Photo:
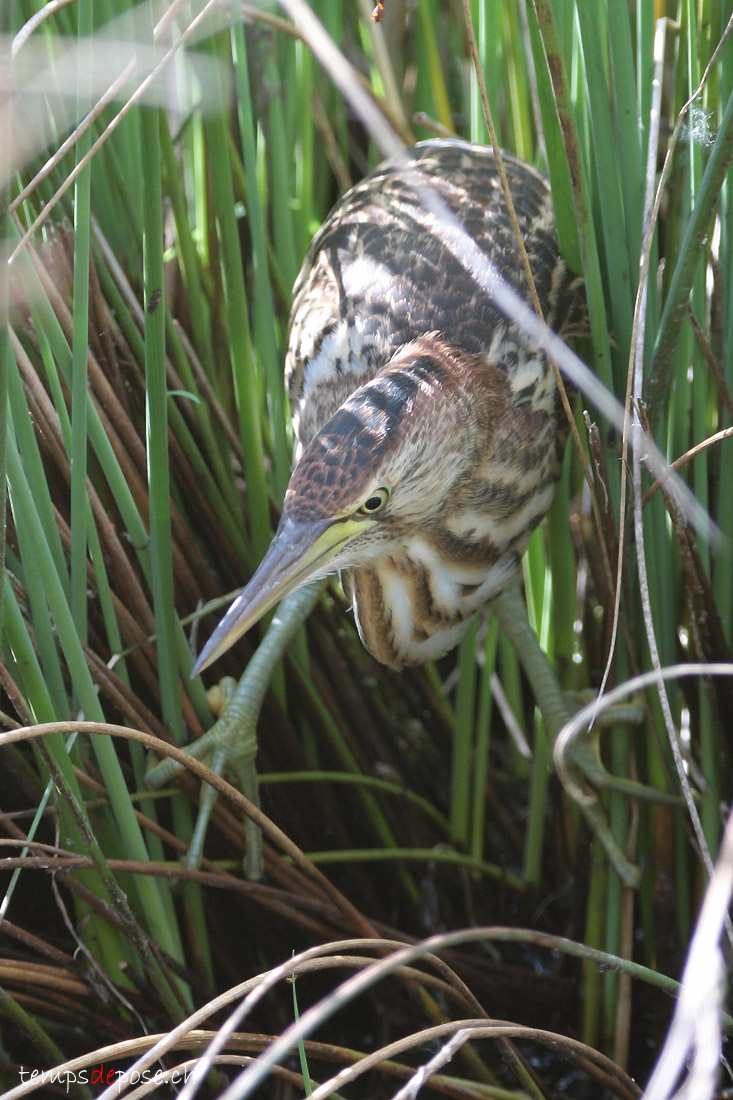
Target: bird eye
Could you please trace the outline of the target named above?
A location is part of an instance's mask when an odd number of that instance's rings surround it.
[[[380,511],[386,504],[390,496],[390,489],[386,487],[379,487],[373,491],[358,509],[356,514],[360,516],[370,516]]]

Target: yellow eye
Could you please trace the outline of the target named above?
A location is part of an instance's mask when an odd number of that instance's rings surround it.
[[[364,502],[357,510],[356,515],[361,516],[371,516],[380,511],[386,504],[389,499],[391,491],[389,488],[382,486],[373,490]]]

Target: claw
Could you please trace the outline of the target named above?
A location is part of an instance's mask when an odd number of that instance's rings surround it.
[[[322,583],[302,587],[283,600],[270,626],[239,681],[226,676],[207,693],[212,711],[219,716],[211,729],[190,748],[190,755],[207,762],[211,770],[220,776],[229,771],[237,788],[259,807],[259,797],[255,763],[257,750],[257,720],[273,673],[296,632],[300,628],[320,596]],[[205,784],[200,797],[199,812],[191,842],[183,862],[188,868],[200,866],[207,829],[217,796],[213,788]],[[259,880],[263,874],[262,843],[260,829],[248,818],[244,820],[245,842],[244,873],[249,880]],[[156,788],[167,784],[182,770],[181,765],[165,759],[148,769],[145,780],[147,787]]]
[[[517,588],[511,588],[502,593],[491,605],[503,629],[512,642],[532,688],[548,734],[554,745],[553,755],[557,771],[566,789],[585,817],[593,833],[605,850],[609,859],[626,886],[633,888],[639,885],[640,871],[628,859],[613,836],[597,793],[598,789],[617,789],[635,797],[667,802],[670,797],[630,780],[614,777],[605,769],[600,756],[598,729],[571,738],[565,737],[565,731],[573,722],[573,709],[560,689],[555,673],[530,626],[521,596]]]

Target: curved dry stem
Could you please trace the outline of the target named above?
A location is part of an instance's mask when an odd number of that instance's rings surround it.
[[[5,745],[42,737],[52,733],[70,733],[75,732],[111,736],[139,742],[159,755],[168,756],[214,788],[231,802],[239,812],[248,816],[276,846],[293,859],[294,863],[310,878],[318,884],[329,899],[335,904],[352,926],[368,936],[373,935],[373,929],[363,916],[270,818],[259,808],[222,778],[211,771],[188,753],[143,731],[106,723],[84,722],[53,722],[30,727],[21,727],[0,735],[0,749]]]
[[[671,463],[669,467],[670,471],[678,471],[708,449],[733,436],[733,425],[717,432],[690,448]],[[658,490],[664,486],[667,477],[655,480],[645,493],[642,500],[642,507],[646,506]]]
[[[415,1072],[409,1083],[393,1099],[415,1097],[419,1090],[446,1061],[450,1060],[463,1045],[480,1039],[501,1040],[529,1040],[550,1048],[582,1068],[591,1066],[604,1078],[599,1084],[612,1088],[619,1097],[630,1100],[640,1095],[641,1090],[631,1078],[609,1058],[581,1042],[549,1031],[516,1025],[503,1021],[491,1021],[466,1019],[442,1024],[419,1031],[386,1046],[362,1059],[355,1065],[342,1070],[334,1077],[312,1091],[312,1100],[323,1100],[386,1060],[424,1045],[448,1039],[446,1046],[434,1056],[426,1066]],[[232,1093],[232,1099],[247,1096],[245,1092]]]
[[[659,682],[689,676],[733,676],[733,664],[719,663],[700,664],[692,663],[685,663],[657,669],[632,677],[603,696],[582,708],[560,731],[556,740],[553,755],[556,770],[566,788],[577,802],[584,802],[588,797],[575,783],[566,765],[566,756],[569,746],[582,732],[584,728],[599,714],[639,691]]]

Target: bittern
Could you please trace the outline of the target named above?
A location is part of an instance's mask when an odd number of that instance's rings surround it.
[[[549,508],[560,468],[567,424],[548,359],[506,320],[457,255],[446,248],[438,216],[424,204],[427,186],[510,284],[526,299],[530,294],[492,151],[457,141],[427,141],[379,167],[339,202],[313,241],[295,286],[286,367],[296,441],[296,466],[286,493],[279,529],[261,565],[202,651],[194,671],[204,669],[288,592],[307,581],[339,571],[363,644],[378,661],[396,668],[437,660],[458,643],[472,615],[512,583],[531,534]],[[544,318],[558,332],[566,331],[583,319],[583,284],[568,271],[557,246],[550,191],[543,177],[531,167],[505,155],[506,174]]]
[[[280,524],[264,560],[203,649],[193,671],[202,671],[282,598],[304,584],[338,571],[364,645],[377,660],[395,668],[437,660],[458,644],[472,616],[511,586],[531,535],[551,505],[568,428],[553,370],[544,354],[498,308],[463,258],[461,240],[471,242],[526,302],[531,295],[493,151],[454,140],[430,140],[384,163],[340,200],[312,242],[294,288],[285,373],[292,408],[296,464],[285,497]],[[559,334],[572,334],[585,326],[583,283],[568,270],[558,248],[550,189],[536,169],[507,155],[502,160],[543,317]],[[314,597],[308,597],[273,624],[277,636],[266,661],[276,660]],[[446,217],[466,230],[449,249],[444,230]],[[248,716],[254,722],[264,689],[261,672]],[[513,602],[501,620],[511,625],[517,617]]]

